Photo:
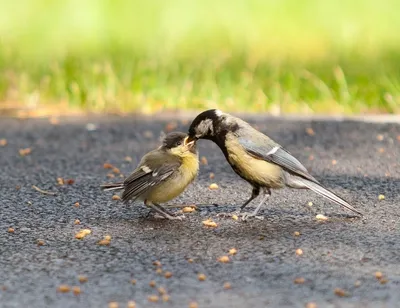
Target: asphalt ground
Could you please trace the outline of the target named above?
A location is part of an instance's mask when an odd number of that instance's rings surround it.
[[[208,164],[202,165],[197,179],[173,204],[205,204],[218,203],[218,207],[201,207],[193,213],[186,214],[184,221],[171,221],[147,216],[148,210],[141,204],[126,206],[117,200],[112,200],[112,193],[100,191],[99,184],[121,180],[120,175],[110,178],[111,169],[104,169],[104,163],[110,163],[127,176],[143,155],[159,145],[160,131],[173,129],[185,131],[189,123],[171,118],[151,120],[139,117],[77,118],[61,118],[58,124],[45,120],[0,118],[0,139],[6,138],[7,144],[0,147],[0,307],[107,307],[111,301],[124,308],[131,299],[137,307],[192,307],[237,307],[304,307],[308,303],[315,303],[319,307],[400,307],[400,125],[339,121],[286,120],[259,116],[248,120],[287,148],[326,186],[336,192],[366,214],[364,219],[351,218],[350,212],[308,191],[286,189],[274,192],[261,213],[266,218],[262,221],[255,219],[245,222],[216,217],[217,213],[230,211],[249,197],[252,188],[231,170],[219,149],[209,141],[198,142],[200,155],[207,158]],[[147,297],[158,293],[158,287],[165,287],[170,301],[150,302]],[[56,291],[60,285],[80,286],[81,295]],[[237,254],[229,257],[230,263],[220,263],[217,258],[227,255],[231,248],[236,248]],[[206,228],[201,222],[210,217],[219,225],[215,228]],[[93,232],[80,240],[75,238],[76,232],[86,228]],[[112,237],[109,246],[97,245],[107,234]],[[33,189],[33,185],[57,195],[48,195]],[[318,214],[325,214],[329,219],[323,222],[314,218]],[[19,150],[29,148],[31,152],[26,155],[20,155]],[[218,183],[219,189],[210,191],[209,184]],[[78,282],[79,275],[87,276],[87,282]],[[336,287],[344,290],[346,294],[335,294]],[[65,185],[56,184],[59,177],[65,179]],[[159,271],[153,262],[157,260],[162,264]],[[383,274],[381,280],[375,277],[377,270]],[[200,282],[197,274],[204,274],[206,279]],[[296,249],[302,249],[303,255],[296,255]],[[231,289],[224,289],[224,283],[230,283]],[[173,275],[169,279],[164,276],[167,271]],[[215,174],[215,179],[208,178],[211,172]],[[380,201],[378,195],[384,195],[385,199]],[[156,287],[149,286],[154,279]]]

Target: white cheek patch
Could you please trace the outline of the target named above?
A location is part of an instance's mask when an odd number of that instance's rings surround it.
[[[148,167],[146,166],[142,166],[141,168],[145,173],[149,173],[153,171]]]
[[[213,124],[211,119],[207,119],[200,122],[197,128],[197,132],[199,136],[203,135],[209,131],[213,135],[214,133],[213,128]]]

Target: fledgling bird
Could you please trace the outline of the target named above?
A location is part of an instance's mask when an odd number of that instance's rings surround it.
[[[254,211],[250,214],[244,213],[242,218],[255,217],[263,204],[271,194],[271,189],[279,189],[286,186],[291,188],[302,189],[309,189],[338,204],[360,215],[364,215],[354,208],[347,202],[332,192],[322,186],[307,170],[302,164],[285,149],[269,137],[258,131],[245,121],[216,109],[210,109],[199,114],[192,122],[189,129],[189,142],[200,139],[207,139],[213,141],[219,146],[232,168],[238,175],[251,184],[253,188],[251,196],[244,204],[239,207],[236,213],[240,213],[248,204],[260,194],[260,190],[263,189],[265,195]]]
[[[197,175],[199,168],[198,154],[195,140],[188,142],[187,134],[180,132],[171,132],[166,135],[160,147],[146,154],[141,160],[137,167],[129,177],[122,183],[108,184],[101,185],[101,188],[106,191],[123,189],[121,200],[126,203],[129,201],[141,200],[153,210],[168,219],[182,219],[167,210],[159,204],[164,203],[175,198],[183,192],[190,183],[194,180]]]

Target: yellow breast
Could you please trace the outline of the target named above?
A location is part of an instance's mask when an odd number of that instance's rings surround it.
[[[272,188],[279,188],[283,186],[283,180],[282,169],[278,166],[274,164],[269,163],[261,159],[257,159],[247,153],[244,149],[238,142],[236,138],[232,137],[228,137],[226,144],[228,154],[228,158],[229,162],[237,168],[240,175],[249,181],[255,183],[259,184],[261,186],[266,186]]]
[[[169,201],[175,198],[181,194],[186,188],[196,177],[199,169],[199,165],[198,156],[192,153],[187,153],[189,154],[182,157],[182,164],[177,171],[173,174],[163,183],[154,188],[148,193],[147,198],[148,201],[158,203],[164,203]]]

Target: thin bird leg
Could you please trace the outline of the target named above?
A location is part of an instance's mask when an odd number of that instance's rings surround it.
[[[251,196],[244,204],[240,206],[234,211],[230,213],[225,213],[225,212],[217,214],[217,217],[231,217],[234,215],[240,215],[242,210],[253,200],[259,195],[260,191],[260,187],[258,186],[253,186],[253,188]]]
[[[246,220],[251,217],[254,217],[259,218],[257,215],[262,206],[270,196],[271,194],[271,193],[270,189],[266,188],[264,190],[264,197],[252,213],[243,213],[242,216],[242,220]],[[261,218],[260,216],[260,219],[263,219],[263,217]]]
[[[176,215],[165,208],[165,207],[160,205],[160,204],[152,202],[154,203],[152,204],[162,211],[170,215],[170,216],[174,216]]]
[[[253,186],[253,188],[251,196],[245,203],[238,208],[236,212],[239,213],[253,200],[259,195],[260,191],[260,187],[256,186]]]
[[[159,214],[165,218],[171,220],[180,220],[183,218],[176,216],[172,216],[164,211],[161,206],[161,208],[159,208],[155,205],[150,203],[147,203],[146,205]]]

